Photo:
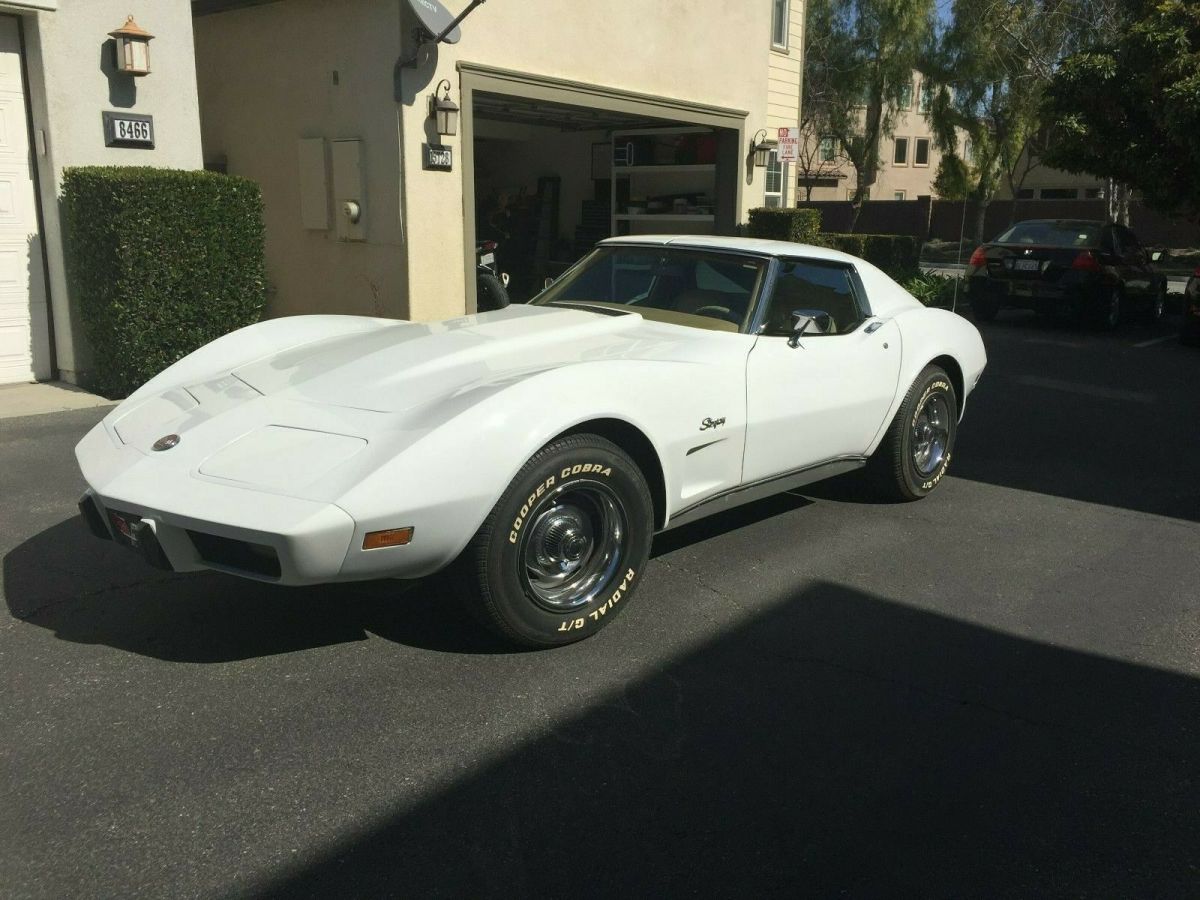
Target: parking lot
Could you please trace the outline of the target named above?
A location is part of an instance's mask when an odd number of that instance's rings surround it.
[[[103,408],[0,421],[0,530],[5,608],[1,610],[0,880],[5,896],[589,896],[612,895],[1195,896],[1200,863],[1200,353],[1177,345],[1173,322],[1101,335],[1011,312],[982,327],[991,362],[966,411],[948,480],[925,502],[890,506],[870,501],[852,477],[778,497],[661,536],[636,602],[594,639],[553,652],[511,653],[461,618],[441,579],[296,590],[208,575],[166,575],[87,533],[74,510],[82,486],[71,451]]]

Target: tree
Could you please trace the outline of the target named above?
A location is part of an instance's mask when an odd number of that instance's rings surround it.
[[[870,186],[874,183],[880,162],[879,150],[882,139],[890,135],[906,89],[911,90],[912,73],[933,30],[934,12],[933,0],[813,0],[808,4],[803,107],[811,111],[819,135],[832,137],[857,176],[851,231],[855,227]]]
[[[820,121],[812,115],[802,112],[799,131],[798,154],[795,167],[799,185],[805,190],[805,202],[811,202],[814,184],[816,180],[840,177],[845,159],[842,155],[835,139],[823,132]]]
[[[971,189],[971,171],[962,159],[952,153],[946,153],[941,159],[932,186],[934,192],[938,198],[955,201],[965,201]]]
[[[1200,5],[1188,0],[1130,0],[1128,25],[1107,39],[1079,49],[1065,59],[1048,85],[1043,114],[1055,127],[1056,139],[1047,156],[1051,164],[1074,172],[1086,171],[1139,189],[1147,204],[1164,211],[1181,212],[1194,219],[1200,217]]]
[[[930,82],[936,86],[930,112],[936,145],[945,153],[961,157],[970,169],[969,198],[975,201],[974,236],[982,242],[986,209],[1004,180],[1015,194],[1023,159],[1027,166],[1041,127],[1041,96],[1063,54],[1073,48],[1088,28],[1089,9],[1102,0],[954,0],[951,21],[925,63]],[[968,141],[970,146],[959,155],[959,143]]]

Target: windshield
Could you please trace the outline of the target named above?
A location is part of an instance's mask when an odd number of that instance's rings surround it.
[[[752,312],[752,305],[767,266],[767,260],[681,248],[624,246],[601,247],[547,289],[532,302],[537,305],[625,308],[641,313],[647,319],[723,331],[744,331]]]
[[[1085,222],[1053,221],[1029,221],[1016,224],[996,239],[996,243],[1021,244],[1054,247],[1088,247],[1097,245],[1101,225]]]

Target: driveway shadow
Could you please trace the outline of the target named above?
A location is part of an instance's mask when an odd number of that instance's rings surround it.
[[[1200,787],[1194,768],[1200,749],[1200,680],[1034,641],[909,607],[830,582],[784,597],[764,613],[623,688],[410,807],[405,806],[367,830],[345,834],[317,858],[302,859],[269,882],[239,886],[255,896],[579,896],[1126,897],[1195,895],[1195,850],[1200,844]]]

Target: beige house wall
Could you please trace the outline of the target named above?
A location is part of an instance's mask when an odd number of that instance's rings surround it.
[[[565,4],[557,0],[482,5],[463,24],[461,42],[427,49],[418,68],[395,70],[396,60],[412,51],[412,12],[398,0],[288,0],[199,17],[195,26],[205,158],[224,161],[228,171],[260,180],[267,204],[268,264],[271,315],[319,311],[364,312],[428,320],[458,315],[466,309],[468,264],[474,253],[463,228],[473,187],[469,110],[465,108],[458,136],[439,139],[428,117],[428,98],[441,78],[450,80],[452,100],[466,107],[462,84],[483,66],[658,99],[740,112],[746,139],[768,123],[771,6],[769,0],[734,5],[720,0],[667,0],[648,6],[612,0]],[[302,228],[297,140],[301,138],[362,138],[366,187],[365,242],[339,243],[332,232]],[[762,203],[764,170],[738,167],[737,215]],[[422,144],[440,142],[454,149],[453,172],[423,170]],[[799,98],[799,45],[779,63],[789,70],[773,80],[785,96],[794,78],[793,105]],[[783,96],[775,120],[792,124],[793,108]],[[802,4],[797,0],[791,28],[803,32]]]
[[[57,365],[61,377],[75,382],[89,358],[78,319],[68,293],[58,201],[64,168],[89,165],[135,165],[193,169],[202,165],[190,0],[58,0],[53,11],[35,11],[6,6],[5,11],[22,12],[33,145],[39,180],[43,233]],[[151,74],[137,79],[112,72],[110,31],[120,27],[130,13],[154,38],[150,46]],[[107,109],[154,116],[156,146],[152,149],[105,148],[101,113]]]
[[[788,39],[786,48],[771,45],[768,57],[768,82],[766,127],[768,131],[768,137],[773,139],[780,127],[797,127],[800,121],[802,72],[803,66],[805,10],[803,0],[789,0],[788,25]],[[788,164],[788,170],[784,172],[782,206],[791,206],[796,198],[793,164]]]
[[[395,0],[289,0],[199,17],[194,20],[204,159],[260,183],[264,197],[269,315],[276,316],[332,311],[368,315],[405,316],[404,245],[401,216],[398,117],[393,95],[392,66],[401,51],[399,7]],[[360,139],[365,187],[362,203],[365,241],[338,241],[332,226],[337,209],[327,209],[330,229],[305,229],[301,214],[300,138],[323,138],[328,159],[334,139]]]
[[[931,125],[926,114],[919,112],[919,99],[923,76],[915,71],[912,78],[912,101],[909,109],[898,112],[893,134],[882,139],[880,145],[881,163],[875,184],[870,189],[870,200],[894,200],[897,192],[903,192],[903,199],[913,200],[921,196],[934,194],[932,186],[942,155],[934,145]],[[840,178],[837,188],[815,188],[812,192],[812,201],[844,200],[852,198],[856,182],[854,170],[847,162],[842,162],[837,170],[846,177]],[[897,138],[908,138],[907,163],[900,165],[894,162],[895,142]],[[916,144],[919,139],[929,141],[929,163],[923,166],[915,164]],[[805,195],[802,185],[798,192],[802,199]]]

